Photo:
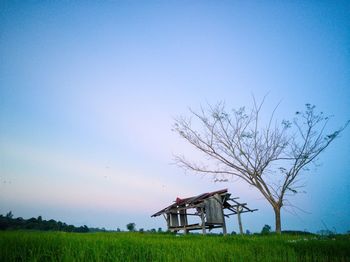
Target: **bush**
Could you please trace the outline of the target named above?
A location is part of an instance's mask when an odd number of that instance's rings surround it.
[[[263,228],[262,229],[261,234],[266,235],[271,233],[271,226],[270,226],[266,224],[265,224]]]

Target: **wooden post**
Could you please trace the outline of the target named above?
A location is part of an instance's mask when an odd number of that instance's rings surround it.
[[[168,212],[166,215],[166,219],[167,223],[168,231],[170,231],[170,215]]]
[[[224,208],[221,196],[219,196],[219,199],[221,203],[221,207],[223,222],[222,226],[223,228],[223,235],[227,235],[226,223],[225,221]]]
[[[223,226],[223,235],[227,235],[227,231],[226,226],[225,219],[224,217]]]
[[[201,208],[201,214],[202,228],[202,232],[204,236],[206,233],[205,223],[204,214],[204,210],[205,209]]]
[[[239,226],[240,234],[243,234],[243,229],[242,224],[240,211],[241,211],[239,204],[237,207],[237,212],[238,222]]]
[[[187,234],[188,232],[187,228],[186,228],[188,224],[187,217],[187,213],[186,209],[181,209],[179,210],[180,218],[180,224],[183,228],[184,232],[184,234]]]

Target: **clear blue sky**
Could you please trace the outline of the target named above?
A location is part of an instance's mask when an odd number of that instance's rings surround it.
[[[149,218],[152,213],[171,203],[178,196],[189,196],[217,189],[226,188],[259,211],[243,216],[244,226],[252,231],[260,231],[264,224],[274,224],[272,210],[257,192],[238,181],[233,183],[213,183],[211,178],[190,174],[171,164],[173,153],[195,154],[171,129],[173,117],[188,113],[187,107],[197,108],[202,104],[224,100],[229,107],[251,106],[251,93],[259,99],[269,92],[266,104],[267,112],[281,100],[279,115],[288,118],[306,103],[316,104],[320,110],[334,115],[330,127],[334,129],[342,125],[350,116],[350,5],[348,1],[145,1],[117,1],[113,2],[93,1],[0,1],[0,213],[13,212],[15,216],[52,218],[75,224],[111,228],[125,228],[126,223],[135,222],[138,228],[166,227],[163,220]],[[320,165],[305,176],[306,192],[290,200],[306,212],[288,209],[282,213],[283,228],[316,231],[324,228],[323,223],[339,232],[350,230],[350,128],[319,158]],[[228,229],[237,231],[237,222],[232,218]]]

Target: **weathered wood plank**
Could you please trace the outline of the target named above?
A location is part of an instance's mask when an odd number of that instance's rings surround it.
[[[170,213],[170,227],[175,227],[179,226],[178,213]]]
[[[223,209],[220,195],[215,195],[205,200],[205,204],[206,220],[207,223],[216,224],[224,224],[224,218],[222,210]]]

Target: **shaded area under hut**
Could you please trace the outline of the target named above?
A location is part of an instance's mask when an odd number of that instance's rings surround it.
[[[208,193],[204,193],[197,196],[186,198],[177,198],[174,203],[152,215],[151,217],[155,217],[163,215],[167,223],[168,231],[176,232],[183,230],[185,234],[192,230],[202,230],[202,234],[206,234],[206,230],[210,230],[214,228],[223,228],[223,234],[227,233],[225,218],[233,215],[237,215],[240,233],[243,234],[241,215],[243,213],[256,211],[258,209],[251,209],[247,207],[247,203],[241,203],[237,201],[238,197],[232,198],[230,193],[228,193],[226,189],[221,190]],[[200,218],[199,223],[191,223],[193,219],[190,219],[191,215],[195,218]]]

